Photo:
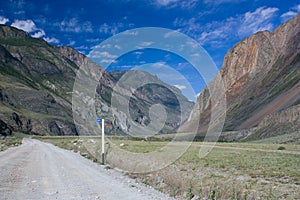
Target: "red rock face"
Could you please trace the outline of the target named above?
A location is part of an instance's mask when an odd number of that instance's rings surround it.
[[[271,33],[267,31],[259,32],[245,39],[237,44],[226,54],[220,73],[226,89],[227,110],[226,119],[224,130],[235,130],[246,129],[257,126],[260,121],[266,116],[288,108],[295,104],[295,102],[299,102],[300,96],[300,36],[300,13],[296,17],[278,27],[275,31]],[[181,128],[184,132],[193,130],[196,124],[200,124],[198,132],[204,132],[207,128],[210,118],[210,98],[208,89],[206,88],[199,97],[196,105],[187,123]],[[214,84],[215,80],[211,83]]]

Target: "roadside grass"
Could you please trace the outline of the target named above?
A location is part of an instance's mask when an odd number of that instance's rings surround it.
[[[255,141],[257,142],[245,143],[221,143],[219,142],[214,145],[217,147],[226,147],[241,148],[246,149],[248,148],[256,150],[279,150],[277,149],[281,146],[285,146],[285,150],[292,151],[300,151],[300,145],[296,144],[292,144],[278,143],[277,144],[271,143],[266,143]],[[201,141],[197,143],[192,144],[194,145],[202,145]],[[213,145],[213,143],[202,143],[205,145]]]
[[[61,148],[74,151],[75,153],[79,153],[83,156],[96,162],[100,161],[101,152],[101,138],[97,137],[89,137],[69,136],[33,136],[33,139],[37,139],[42,141],[45,142],[50,143]]]
[[[0,140],[0,151],[3,151],[11,147],[14,147],[19,145],[22,144],[22,140],[24,136],[24,134],[20,133],[14,133],[10,136],[6,136],[8,137],[2,138]]]
[[[297,180],[300,174],[299,164],[300,162],[300,155],[295,155],[265,152],[224,149],[213,149],[210,154],[205,157],[201,159],[198,156],[199,152],[199,148],[195,147],[191,147],[177,162],[180,166],[185,167],[184,170],[189,170],[190,164],[194,164],[196,166],[205,167],[209,167],[223,171],[229,171],[233,169],[237,170],[243,174],[248,174],[252,177],[272,177],[279,178],[288,176]]]
[[[215,148],[204,158],[199,157],[199,150],[203,144],[200,142],[194,142],[186,152],[177,160],[167,167],[161,170],[144,174],[127,174],[130,176],[163,192],[180,199],[246,199],[300,199],[300,170],[299,166],[300,162],[300,145],[240,143],[217,143]],[[52,143],[60,147],[79,152],[80,154],[97,162],[101,159],[101,137],[34,137],[43,141]],[[108,138],[109,143],[106,147],[106,151],[110,151],[110,148],[120,148],[126,151],[141,153],[147,153],[158,150],[169,142],[124,140],[121,138]],[[117,167],[119,163],[108,163]],[[278,150],[280,146],[285,148],[282,150]],[[203,145],[212,145],[212,143],[206,143]],[[180,148],[180,142],[177,143],[178,147]],[[113,159],[117,162],[118,159]]]
[[[163,147],[167,144],[167,142],[149,141],[142,140],[140,141],[135,141],[125,140],[125,141],[121,139],[117,140],[115,139],[111,139],[109,140],[110,144],[123,149],[123,150],[136,153],[149,153],[155,151],[157,151]]]

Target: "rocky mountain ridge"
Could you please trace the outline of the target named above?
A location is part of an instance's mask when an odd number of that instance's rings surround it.
[[[226,91],[226,101],[227,105],[226,114],[226,118],[223,131],[233,131],[246,129],[250,129],[257,126],[266,116],[278,113],[291,107],[299,103],[300,93],[300,13],[297,16],[280,26],[272,32],[266,31],[259,32],[243,40],[234,46],[226,55],[220,72]],[[196,105],[187,123],[181,127],[181,132],[192,131],[196,131],[199,133],[206,133],[210,119],[211,102],[208,88],[205,88],[198,98]],[[215,85],[214,80],[211,84]]]

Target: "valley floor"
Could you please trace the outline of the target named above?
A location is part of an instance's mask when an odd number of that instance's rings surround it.
[[[126,199],[130,200],[137,199],[172,199],[167,196],[149,187],[139,183],[134,180],[129,178],[114,170],[106,170],[101,166],[73,152],[61,149],[50,144],[44,143],[37,140],[29,139],[24,138],[23,145],[0,152],[0,199],[80,199],[84,200],[91,199],[101,199],[105,200]]]
[[[216,145],[209,143],[194,142],[184,154],[177,160],[168,166],[160,170],[148,173],[139,174],[133,173],[125,173],[131,177],[179,199],[241,199],[245,200],[260,199],[300,199],[300,170],[299,166],[300,160],[300,145],[282,144],[238,143],[217,143]],[[121,138],[109,138],[109,143],[106,147],[108,160],[111,167],[119,168],[124,162],[120,163],[122,159],[116,154],[114,159],[110,158],[115,148],[130,152],[146,154],[154,151],[158,151],[169,142],[151,141],[139,141],[125,140]],[[80,151],[83,156],[91,158],[96,161],[102,159],[96,155],[100,155],[101,145],[101,138],[97,137],[41,137],[42,141],[47,141],[59,146],[76,151]],[[199,150],[205,147],[214,147],[208,155],[203,158],[199,158]],[[172,144],[179,148],[183,147],[185,142],[176,142]]]

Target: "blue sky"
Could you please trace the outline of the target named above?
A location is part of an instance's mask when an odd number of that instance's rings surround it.
[[[118,0],[52,1],[48,0],[42,1],[12,0],[6,1],[2,0],[0,10],[0,24],[11,25],[29,32],[33,37],[41,38],[54,45],[65,45],[73,47],[86,55],[97,45],[108,38],[121,32],[131,29],[145,27],[161,27],[179,31],[196,40],[210,55],[218,68],[221,67],[224,55],[234,44],[256,32],[264,30],[272,30],[300,12],[300,2],[295,0],[284,1],[280,0],[177,0]],[[168,76],[164,70],[149,70],[157,75],[165,81],[180,88],[189,99],[195,100],[194,95],[200,92],[206,84],[195,73],[184,59],[166,52],[147,49],[129,53],[128,55],[117,58],[108,54],[103,55],[115,60],[109,70],[121,69],[140,68],[141,65],[153,64],[157,68],[165,66],[170,66],[183,75],[194,91],[189,93],[187,84],[178,79],[172,80],[172,76]],[[147,70],[147,66],[142,69]]]

